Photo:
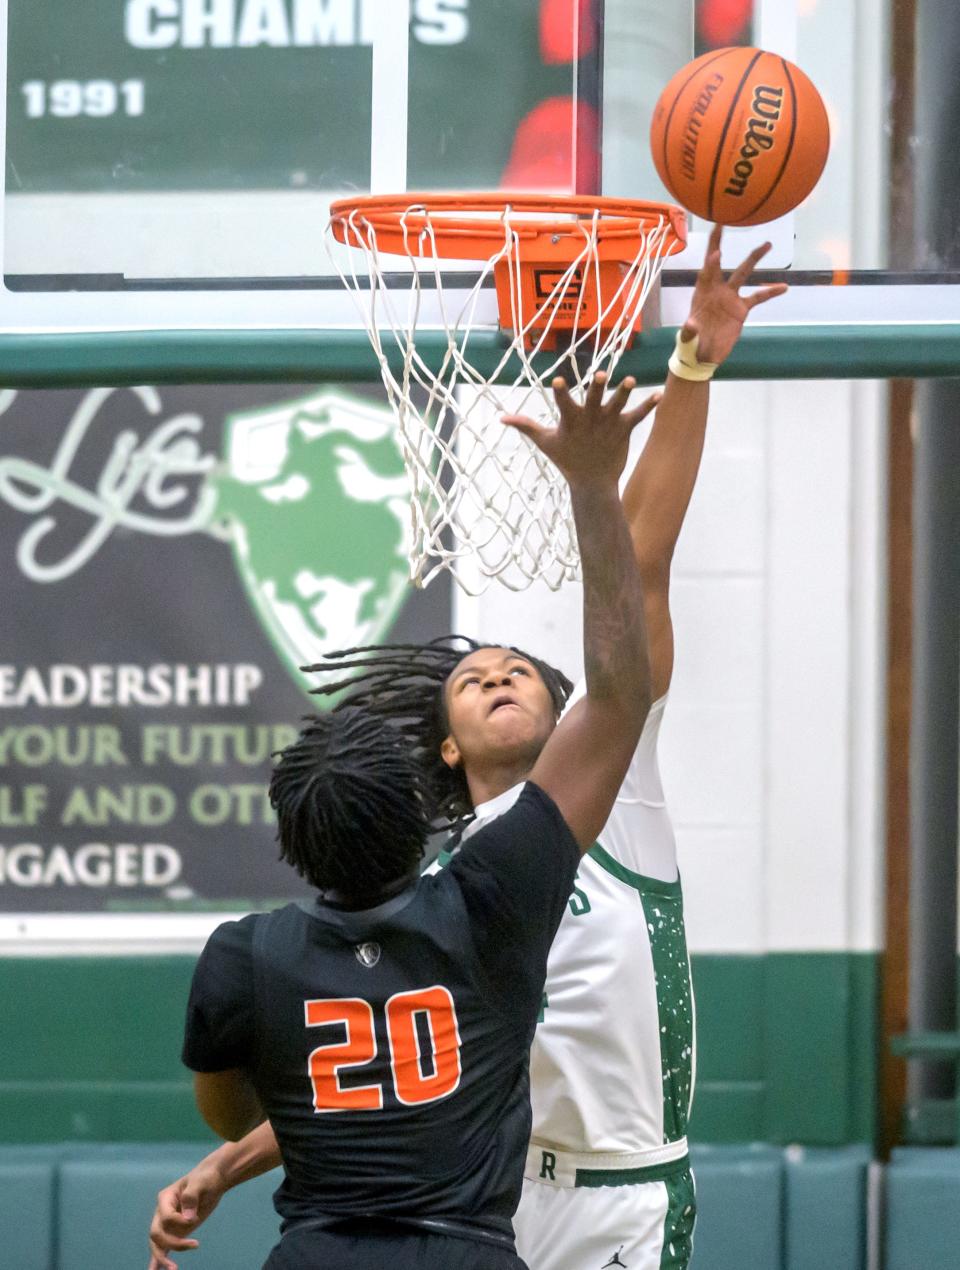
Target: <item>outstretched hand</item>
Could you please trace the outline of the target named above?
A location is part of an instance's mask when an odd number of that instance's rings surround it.
[[[747,296],[740,295],[740,288],[748,284],[751,273],[772,247],[768,242],[756,248],[725,279],[721,267],[721,247],[722,226],[715,225],[710,234],[704,262],[698,274],[691,302],[690,315],[681,330],[681,339],[685,344],[698,335],[697,359],[702,362],[720,364],[725,360],[739,339],[745,321],[751,309],[787,292],[786,283],[768,285]]]
[[[556,377],[551,384],[559,414],[557,427],[546,427],[524,415],[503,415],[502,422],[526,435],[561,472],[571,486],[616,486],[627,459],[630,435],[634,427],[654,409],[661,397],[661,392],[652,393],[640,406],[626,410],[628,399],[637,382],[628,376],[603,401],[608,376],[598,371],[587,389],[582,403],[575,402],[563,377]]]

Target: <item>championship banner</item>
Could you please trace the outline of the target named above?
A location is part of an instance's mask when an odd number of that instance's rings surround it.
[[[450,630],[450,585],[444,578],[422,593],[406,583],[405,538],[410,509],[392,415],[378,387],[207,386],[0,393],[0,544],[4,581],[0,629],[0,913],[249,911],[308,892],[293,871],[277,859],[274,818],[266,793],[272,753],[292,741],[302,717],[323,707],[298,666],[318,661],[325,652],[378,641],[427,639]]]
[[[8,0],[7,195],[80,192],[120,195],[144,192],[367,189],[370,174],[372,46],[383,0],[83,0]],[[409,188],[496,188],[507,169],[548,167],[555,131],[565,126],[568,150],[573,129],[568,100],[579,77],[574,61],[596,54],[589,26],[566,0],[387,0],[391,4],[410,3]]]

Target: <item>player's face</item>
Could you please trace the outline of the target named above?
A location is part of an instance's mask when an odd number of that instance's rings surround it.
[[[442,751],[445,760],[451,767],[461,763],[469,770],[471,764],[527,762],[532,766],[556,724],[553,702],[545,683],[531,662],[503,646],[478,649],[464,657],[448,679],[445,690],[447,713],[450,730]]]

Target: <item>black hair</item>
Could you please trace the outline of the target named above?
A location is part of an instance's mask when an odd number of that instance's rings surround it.
[[[349,706],[332,713],[310,719],[293,743],[281,752],[270,781],[270,801],[277,814],[280,856],[320,891],[334,889],[356,901],[375,900],[385,887],[417,869],[430,827],[424,808],[423,774],[400,731],[376,714]]]
[[[401,731],[424,776],[428,816],[436,830],[448,829],[474,811],[463,767],[449,768],[441,756],[441,744],[449,732],[445,693],[446,682],[465,655],[486,647],[502,647],[489,641],[482,643],[465,636],[447,635],[423,644],[385,644],[328,653],[322,663],[301,668],[305,671],[339,675],[311,691],[327,698],[343,694],[333,713],[355,705],[373,713]],[[547,688],[558,718],[574,686],[560,670],[511,645],[503,645],[533,665]]]

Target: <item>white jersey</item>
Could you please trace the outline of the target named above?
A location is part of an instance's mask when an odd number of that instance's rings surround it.
[[[528,1172],[553,1148],[582,1168],[634,1170],[680,1158],[686,1151],[685,1137],[694,1080],[694,1010],[674,836],[666,810],[657,760],[657,739],[666,698],[661,698],[650,710],[639,745],[612,812],[594,848],[582,860],[576,883],[549,956],[543,1010],[531,1052],[531,1093],[533,1123]],[[519,785],[476,808],[477,822],[507,811],[523,787]],[[577,1156],[610,1157],[603,1160],[575,1160]]]

